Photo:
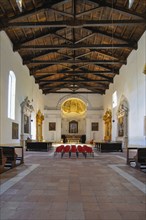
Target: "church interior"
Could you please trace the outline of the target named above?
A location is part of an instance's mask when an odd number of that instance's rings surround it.
[[[146,215],[146,0],[140,0],[0,0],[0,220],[146,220]]]

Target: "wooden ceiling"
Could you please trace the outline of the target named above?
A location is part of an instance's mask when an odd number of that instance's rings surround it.
[[[27,66],[30,71],[30,75],[33,75],[36,83],[38,83],[44,94],[53,93],[90,93],[105,94],[106,90],[113,81],[114,76],[119,73],[121,66],[126,64],[128,56],[132,50],[136,50],[138,41],[146,29],[146,0],[135,0],[131,8],[128,8],[128,0],[66,0],[62,1],[56,0],[23,0],[23,7],[22,12],[20,12],[15,0],[0,0],[0,29],[5,31],[13,43],[13,50],[18,52],[22,58],[23,64]]]

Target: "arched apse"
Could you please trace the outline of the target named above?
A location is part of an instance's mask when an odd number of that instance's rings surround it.
[[[75,98],[79,99],[85,103],[87,107],[87,110],[91,109],[91,104],[89,100],[88,100],[84,97],[83,96],[74,94],[75,95],[70,94],[72,95],[67,95],[60,99],[57,104],[56,109],[60,110],[62,105],[66,100],[71,98]]]

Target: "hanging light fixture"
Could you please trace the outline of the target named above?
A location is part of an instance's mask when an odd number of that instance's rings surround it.
[[[134,0],[129,0],[129,6],[127,7],[131,8],[134,2]]]
[[[22,11],[22,0],[16,0],[16,2],[20,11],[21,13]]]

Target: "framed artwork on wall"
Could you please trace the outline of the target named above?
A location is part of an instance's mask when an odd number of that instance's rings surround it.
[[[98,131],[99,129],[99,127],[98,122],[93,122],[91,125],[91,130],[94,131]]]
[[[56,129],[56,123],[54,122],[49,122],[49,131],[55,131]]]
[[[18,139],[18,138],[19,134],[18,136],[19,130],[19,124],[17,123],[12,122],[12,139]]]
[[[78,122],[73,120],[74,121],[69,122],[69,133],[78,133]]]
[[[24,133],[27,133],[28,135],[29,131],[29,116],[24,114]]]

